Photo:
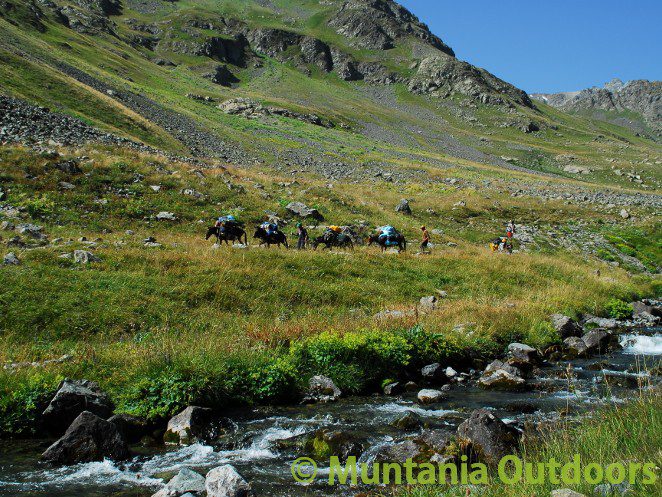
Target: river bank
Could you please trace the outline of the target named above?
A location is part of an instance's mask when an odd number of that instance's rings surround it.
[[[77,495],[149,496],[182,467],[186,467],[204,474],[211,468],[227,463],[236,467],[259,495],[283,496],[320,494],[353,495],[350,489],[329,488],[322,482],[309,487],[295,485],[289,472],[290,462],[301,455],[310,455],[318,460],[323,473],[328,454],[323,450],[311,450],[330,433],[341,433],[343,451],[353,452],[362,461],[372,461],[385,457],[411,456],[411,444],[424,433],[453,432],[474,409],[487,408],[509,425],[524,432],[533,426],[557,424],[563,419],[576,421],[598,406],[620,405],[658,383],[657,371],[649,372],[647,368],[657,366],[662,350],[662,336],[657,329],[620,334],[621,349],[583,359],[544,361],[530,380],[532,387],[521,391],[488,390],[478,387],[479,372],[464,372],[465,381],[445,382],[444,397],[429,405],[420,403],[415,390],[390,396],[342,397],[335,402],[296,406],[227,410],[223,412],[223,431],[212,440],[200,440],[186,446],[164,446],[153,442],[133,447],[135,456],[126,463],[114,463],[108,460],[49,469],[38,461],[39,454],[53,439],[5,442],[0,459],[0,480],[4,488],[19,489],[27,495],[67,497]],[[419,377],[420,388],[428,385]]]

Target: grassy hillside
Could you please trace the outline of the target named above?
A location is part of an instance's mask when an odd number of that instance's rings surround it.
[[[515,339],[543,347],[558,340],[547,321],[552,312],[603,314],[607,302],[615,298],[629,299],[655,293],[655,277],[627,272],[629,254],[659,267],[658,218],[648,218],[646,207],[633,212],[641,219],[636,225],[598,207],[499,194],[511,181],[479,169],[463,173],[477,183],[489,177],[492,189],[479,191],[475,187],[361,182],[329,186],[314,175],[283,176],[241,169],[205,168],[120,149],[93,147],[66,151],[57,159],[20,147],[1,148],[2,186],[11,205],[23,212],[10,223],[32,222],[42,226],[51,243],[38,248],[14,249],[23,264],[0,268],[4,284],[0,293],[0,363],[42,361],[70,355],[71,360],[41,368],[22,367],[1,371],[3,431],[34,429],[29,420],[39,406],[38,398],[65,376],[95,379],[111,392],[120,409],[154,417],[166,416],[190,402],[205,404],[286,401],[313,372],[330,371],[345,390],[363,392],[421,362],[443,359],[457,365],[494,356]],[[273,212],[288,219],[284,206],[295,199],[316,207],[330,222],[353,224],[363,221],[369,228],[386,223],[397,225],[413,242],[407,254],[382,254],[375,248],[359,247],[354,251],[333,252],[223,247],[214,250],[203,238],[205,229],[219,213],[233,212],[251,227]],[[544,229],[559,231],[579,223],[584,231],[603,236],[624,268],[611,265],[596,255],[560,248]],[[490,252],[486,245],[509,218],[540,228],[536,245],[511,256]],[[416,241],[421,223],[435,230],[433,255],[417,255]],[[447,291],[436,312],[426,315],[414,312],[419,298]],[[83,266],[60,256],[76,249],[91,250],[102,260]],[[69,175],[52,166],[61,160],[83,156],[81,174]],[[392,207],[404,196],[411,199],[414,212],[411,216],[396,213]],[[375,319],[376,312],[394,309],[406,311],[402,318]],[[153,217],[161,210],[175,213],[177,221],[158,221]],[[145,247],[143,239],[153,235],[162,247]],[[180,193],[189,187],[206,196],[199,199]],[[556,188],[573,189],[573,184],[553,183]],[[8,242],[15,234],[6,230],[0,235]],[[326,353],[338,354],[336,361],[327,362]],[[366,358],[375,353],[380,366]],[[61,181],[74,186],[63,191]],[[292,235],[293,221],[284,230]],[[322,231],[311,227],[311,236]]]
[[[70,359],[37,367],[22,365],[0,370],[0,433],[29,433],[44,396],[65,376],[98,380],[121,410],[160,419],[191,403],[217,406],[241,402],[278,402],[288,400],[312,373],[329,372],[346,392],[374,392],[381,382],[427,360],[461,364],[494,356],[514,339],[540,347],[559,341],[547,321],[552,312],[604,314],[607,301],[657,294],[662,253],[659,238],[660,147],[621,127],[566,114],[541,104],[536,109],[514,104],[487,105],[460,93],[441,98],[413,94],[403,81],[387,85],[347,80],[281,52],[277,57],[254,52],[250,64],[230,68],[240,82],[225,88],[204,75],[221,62],[210,57],[170,51],[174,43],[212,34],[224,39],[217,29],[190,26],[196,17],[216,23],[221,16],[240,18],[249,28],[282,28],[332,44],[362,63],[378,62],[398,76],[412,75],[411,58],[421,49],[420,40],[405,36],[388,50],[365,49],[326,24],[337,2],[274,0],[268,9],[253,1],[162,1],[158,10],[143,9],[143,2],[124,2],[121,14],[102,17],[108,24],[86,33],[65,26],[52,15],[33,16],[28,8],[10,9],[0,17],[0,92],[77,117],[96,127],[180,156],[196,153],[199,163],[97,144],[0,146],[0,221],[41,225],[50,242],[41,244],[22,236],[27,246],[16,245],[17,231],[4,224],[1,255],[14,251],[22,264],[0,267],[0,363],[42,362],[68,355]],[[366,227],[394,224],[412,241],[409,252],[398,255],[360,246],[352,253],[223,248],[214,249],[203,238],[206,226],[222,213],[234,213],[251,228],[272,213],[290,221],[285,230],[291,237],[294,225],[284,208],[292,200],[317,208],[328,222]],[[325,119],[334,127],[323,127],[280,115],[251,119],[222,112],[217,104],[239,96]],[[486,245],[513,218],[526,236],[512,256],[490,253]],[[139,23],[156,25],[165,44],[149,49],[132,39]],[[437,311],[427,315],[414,312],[420,297],[448,292]],[[433,230],[433,255],[415,253],[422,223]],[[63,256],[79,249],[92,250],[101,260],[82,266]],[[57,169],[56,162],[77,159],[83,173],[69,175]],[[413,215],[397,214],[394,208],[402,198],[410,199]],[[395,309],[405,311],[402,318],[375,319],[376,312]],[[174,212],[176,221],[157,221],[160,211]],[[146,237],[155,237],[160,247],[144,246]],[[586,174],[568,172],[567,166],[580,167]],[[185,195],[184,189],[195,189],[201,196]]]

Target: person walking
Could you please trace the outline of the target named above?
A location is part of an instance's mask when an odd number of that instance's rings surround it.
[[[297,232],[298,236],[297,249],[300,250],[306,249],[305,248],[308,241],[308,234],[307,229],[301,224],[303,223],[298,223],[297,226]]]
[[[428,231],[425,226],[421,226],[422,236],[422,241],[420,247],[422,253],[430,253],[430,251],[428,247],[430,242],[430,236]]]

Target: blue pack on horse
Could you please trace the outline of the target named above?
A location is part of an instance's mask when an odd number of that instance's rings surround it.
[[[266,244],[269,247],[274,244],[279,246],[283,245],[287,248],[289,248],[286,235],[278,229],[277,223],[264,223],[257,227],[253,237],[260,240],[259,246]]]
[[[383,251],[390,247],[397,247],[399,252],[406,250],[406,238],[401,234],[392,226],[385,226],[378,229],[379,234],[370,235],[368,239],[368,247],[374,243],[379,244]]]
[[[218,218],[214,226],[208,228],[206,236],[207,241],[211,236],[215,236],[219,245],[224,241],[227,245],[231,242],[238,241],[241,243],[243,238],[244,244],[248,245],[247,234],[243,228],[243,224],[236,220],[235,216],[230,215],[224,216]]]

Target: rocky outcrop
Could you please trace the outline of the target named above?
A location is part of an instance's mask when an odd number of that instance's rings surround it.
[[[85,410],[73,422],[62,437],[47,449],[42,455],[43,460],[53,464],[63,464],[70,465],[84,462],[101,461],[106,458],[118,461],[126,459],[131,455],[127,445],[115,425]]]
[[[508,426],[486,409],[478,409],[473,412],[468,419],[457,428],[457,435],[464,450],[469,454],[488,464],[497,464],[503,457],[514,452],[517,446],[520,436],[517,430]]]
[[[97,383],[85,380],[70,380],[66,379],[61,384],[57,392],[43,413],[42,418],[46,429],[50,432],[60,434],[83,412],[87,411],[103,418],[107,418],[112,414],[113,406],[108,396],[102,391]]]
[[[312,125],[327,127],[334,127],[331,122],[323,120],[318,116],[313,114],[304,114],[273,106],[266,106],[247,98],[236,98],[223,102],[217,107],[225,113],[232,115],[240,115],[249,118],[263,118],[277,116],[285,117],[298,120]]]
[[[530,96],[535,99],[565,111],[576,112],[583,112],[590,111],[594,117],[625,126],[629,127],[636,131],[644,131],[641,121],[652,129],[655,139],[662,139],[662,81],[635,80],[625,83],[617,79],[615,79],[601,87],[595,87],[579,91],[548,94],[534,94]],[[624,119],[617,116],[610,116],[608,112],[622,112],[627,111],[639,114],[642,121]]]
[[[376,50],[387,50],[395,47],[397,43],[406,38],[414,38],[433,48],[449,55],[454,55],[452,49],[442,42],[440,38],[431,33],[428,27],[409,11],[392,0],[347,0],[341,8],[329,21],[329,25],[335,29],[340,34],[348,38],[352,44],[358,47]]]
[[[533,107],[533,103],[525,92],[502,80],[484,70],[450,56],[442,54],[428,57],[420,62],[417,73],[411,80],[409,84],[409,90],[414,93],[427,94],[440,98],[444,98],[457,94],[466,96],[486,104],[505,104],[509,101],[528,107]]]
[[[317,221],[323,221],[324,217],[321,215],[317,209],[311,208],[300,202],[291,202],[284,208],[291,214],[297,216],[301,218],[309,218],[313,219]]]

